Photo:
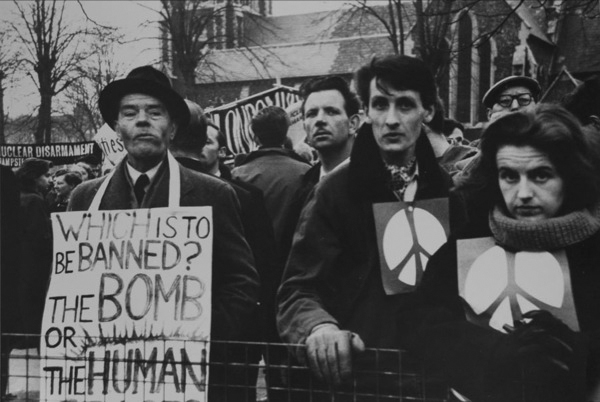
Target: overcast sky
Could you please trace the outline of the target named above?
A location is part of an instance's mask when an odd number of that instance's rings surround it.
[[[86,0],[82,2],[89,17],[98,23],[118,27],[130,42],[116,49],[116,56],[126,71],[138,66],[154,62],[159,57],[156,25],[148,24],[149,21],[156,21],[158,15],[156,11],[161,6],[158,0],[146,1],[125,0],[121,1],[98,1]],[[30,78],[24,76],[14,83],[9,82],[5,94],[4,103],[5,111],[12,117],[31,112],[39,103],[39,96]],[[335,9],[343,6],[344,0],[331,0],[327,1],[307,0],[294,1],[290,0],[274,0],[273,5],[273,15],[295,14]],[[18,21],[14,4],[9,1],[0,1],[0,23],[6,27],[7,21]],[[74,23],[85,20],[77,1],[67,1],[67,15],[70,22]],[[18,2],[24,5],[28,3],[22,0]],[[59,98],[54,102],[60,102]]]

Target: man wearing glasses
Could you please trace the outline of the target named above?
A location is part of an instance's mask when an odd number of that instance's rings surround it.
[[[483,103],[487,109],[487,115],[490,122],[507,113],[522,110],[533,108],[537,102],[541,89],[539,84],[535,79],[524,76],[510,76],[499,81],[487,91],[483,98]]]
[[[541,89],[539,84],[535,79],[524,76],[509,76],[499,81],[488,90],[483,97],[482,102],[487,109],[487,116],[490,123],[507,113],[522,110],[527,110],[533,108],[537,103]],[[468,174],[475,165],[479,159],[479,154],[469,158],[463,159],[455,164],[454,168],[459,172],[452,177],[455,183],[459,181]]]

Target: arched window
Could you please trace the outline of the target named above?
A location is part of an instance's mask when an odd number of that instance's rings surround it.
[[[492,70],[492,50],[491,39],[489,40],[485,40],[480,43],[478,47],[479,61],[479,93],[481,99],[491,86]],[[487,112],[485,107],[479,102],[477,121],[487,121]]]
[[[450,117],[454,118],[463,123],[477,124],[479,122],[487,120],[485,107],[481,104],[482,95],[491,87],[494,68],[493,61],[496,54],[495,42],[492,38],[483,40],[480,37],[478,20],[468,13],[464,14],[458,18],[458,23],[452,34],[452,55],[449,74],[449,90],[448,101]]]
[[[450,86],[450,65],[446,65],[439,73],[439,76],[437,80],[438,90],[438,95],[442,100],[444,104],[446,109],[446,113],[449,113],[450,97],[449,91],[450,91],[449,84]],[[448,40],[444,40],[440,45],[440,50],[448,55],[450,52],[450,44]]]
[[[471,122],[471,102],[472,76],[473,76],[471,47],[473,32],[473,26],[471,16],[465,13],[460,18],[458,25],[458,31],[456,37],[458,43],[456,48],[457,52],[455,56],[457,59],[457,71],[456,78],[457,82],[456,89],[456,119],[461,122]]]

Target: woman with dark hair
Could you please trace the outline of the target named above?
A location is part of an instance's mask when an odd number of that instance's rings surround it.
[[[457,190],[464,192],[470,206],[470,222],[458,236],[453,238],[430,259],[421,288],[425,308],[417,312],[411,341],[413,350],[421,355],[427,368],[437,375],[444,377],[463,400],[484,401],[597,401],[600,378],[600,291],[600,188],[597,157],[589,146],[579,124],[570,113],[558,106],[540,105],[533,110],[508,114],[491,124],[482,135],[480,162]]]
[[[20,256],[20,271],[18,275],[18,305],[23,325],[23,333],[31,336],[26,338],[23,346],[30,347],[39,347],[39,338],[46,292],[51,269],[52,255],[52,233],[49,213],[43,197],[50,186],[49,173],[52,163],[46,160],[31,158],[24,161],[22,165],[16,172],[20,188],[20,220],[19,224]]]
[[[598,178],[598,155],[589,146],[589,139],[583,133],[580,125],[571,113],[557,106],[539,105],[535,114],[525,113],[512,114],[510,119],[503,119],[500,123],[491,125],[486,130],[481,140],[481,155],[477,166],[457,186],[471,202],[469,211],[483,212],[486,219],[489,206],[500,203],[502,194],[498,179],[497,152],[503,146],[509,145],[517,147],[529,146],[543,152],[556,168],[565,185],[565,194],[568,198],[562,206],[563,210],[576,210],[590,207],[600,198],[600,182]],[[480,216],[469,219],[472,221],[487,222]]]

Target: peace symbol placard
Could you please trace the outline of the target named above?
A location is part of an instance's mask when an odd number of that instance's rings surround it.
[[[447,198],[423,200],[409,203],[403,202],[378,203],[373,205],[382,281],[386,294],[390,295],[411,292],[417,288],[421,280],[429,259],[447,240],[449,232],[449,202]]]
[[[533,252],[523,251],[515,253],[496,245],[493,237],[457,240],[457,257],[459,294],[464,300],[467,320],[482,326],[489,326],[504,333],[503,325],[514,326],[514,322],[521,320],[523,314],[535,310],[547,310],[575,331],[580,330],[575,309],[568,261],[564,250]]]

